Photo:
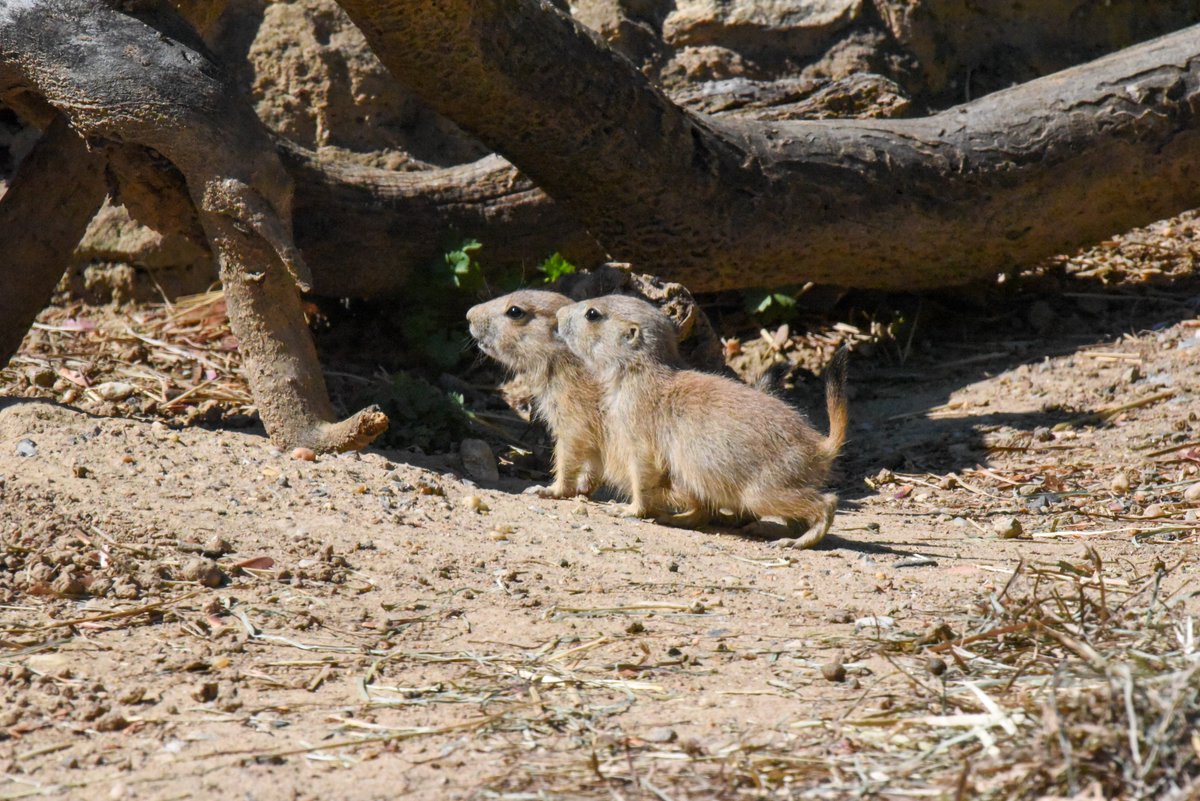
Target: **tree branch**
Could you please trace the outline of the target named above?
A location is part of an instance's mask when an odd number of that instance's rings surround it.
[[[700,290],[813,281],[856,287],[911,289],[952,285],[995,274],[1200,205],[1194,166],[1200,158],[1200,27],[1195,27],[923,119],[760,122],[707,118],[678,108],[627,61],[566,15],[541,0],[340,0],[385,65],[432,106],[506,157],[593,233],[611,255]]]
[[[140,19],[88,0],[33,0],[0,9],[0,86],[41,96],[84,135],[154,150],[183,174],[200,223],[217,257],[231,320],[258,410],[272,439],[286,447],[301,445],[323,451],[361,448],[387,426],[386,416],[371,408],[342,423],[336,423],[311,338],[304,321],[296,284],[308,284],[307,268],[291,236],[292,185],[266,132],[247,102],[225,82],[192,31],[174,14],[158,8]]]

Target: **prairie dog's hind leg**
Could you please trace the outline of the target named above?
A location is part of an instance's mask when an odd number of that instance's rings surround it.
[[[772,546],[801,549],[813,548],[823,540],[832,526],[839,500],[835,494],[823,494],[812,488],[802,488],[776,492],[747,498],[747,507],[759,517],[779,517],[784,520],[788,530],[793,536],[774,540]]]
[[[806,549],[814,547],[824,539],[833,524],[838,503],[837,495],[826,494],[817,496],[821,499],[821,504],[812,510],[812,516],[786,519],[789,529],[796,532],[798,536],[779,540],[774,543],[777,547],[788,547],[798,549]]]
[[[661,515],[655,518],[657,523],[664,526],[694,529],[704,528],[710,522],[711,516],[702,505],[692,502],[681,512]]]

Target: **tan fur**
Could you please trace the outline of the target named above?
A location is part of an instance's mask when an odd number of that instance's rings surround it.
[[[824,438],[795,410],[777,398],[723,377],[680,368],[672,323],[651,305],[631,297],[611,296],[575,303],[558,310],[558,334],[595,375],[603,391],[601,406],[615,457],[625,465],[631,487],[631,514],[653,516],[673,505],[687,510],[672,521],[693,526],[724,510],[757,518],[782,517],[792,531],[804,531],[792,544],[809,548],[822,540],[832,523],[838,498],[820,491],[844,438],[847,418],[844,390],[844,355],[840,355],[827,387],[831,432]]]
[[[482,351],[508,368],[514,377],[505,386],[507,393],[527,396],[532,400],[533,412],[547,425],[555,439],[554,462],[554,483],[540,494],[559,498],[591,493],[603,481],[605,440],[599,409],[600,389],[580,361],[555,334],[557,310],[574,302],[565,296],[542,290],[522,290],[475,306],[467,312],[471,333]],[[515,308],[521,311],[520,315],[510,316],[509,311]]]

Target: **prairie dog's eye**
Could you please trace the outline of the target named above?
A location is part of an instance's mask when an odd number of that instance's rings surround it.
[[[526,313],[521,307],[514,305],[506,309],[505,315],[510,318],[515,320],[523,318]]]
[[[603,318],[603,314],[595,308],[588,308],[584,315],[586,320],[590,322],[595,322]]]

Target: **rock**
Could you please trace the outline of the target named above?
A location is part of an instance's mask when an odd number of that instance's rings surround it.
[[[79,711],[78,715],[81,720],[88,722],[96,720],[109,712],[109,707],[105,705],[97,703],[93,703],[84,707]]]
[[[229,553],[233,552],[234,548],[227,539],[217,534],[213,534],[205,542],[202,547],[201,553],[205,556],[214,559]]]
[[[824,664],[820,668],[822,676],[828,681],[838,683],[845,681],[846,677],[846,669],[840,656]]]
[[[129,726],[129,722],[120,712],[109,712],[95,721],[93,728],[99,732],[113,732],[122,730]]]
[[[1192,502],[1200,501],[1200,481],[1191,485],[1184,491],[1183,496],[1185,500]]]
[[[1157,503],[1147,505],[1142,514],[1142,517],[1148,519],[1157,518],[1165,516],[1165,510],[1163,506]]]
[[[127,705],[133,705],[141,703],[146,695],[146,690],[144,686],[135,686],[124,689],[117,696],[117,701],[122,704]]]
[[[91,389],[102,399],[109,402],[121,402],[127,399],[133,395],[136,389],[133,385],[125,382],[117,381],[101,383]]]
[[[992,528],[998,538],[1005,539],[1013,539],[1020,538],[1023,533],[1023,529],[1022,525],[1018,519],[1014,517],[1002,517],[993,522]]]
[[[862,0],[741,0],[735,3],[724,0],[676,0],[675,9],[663,20],[662,31],[663,39],[672,46],[719,45],[739,50],[776,52],[798,59],[816,55],[832,43],[834,35],[849,25],[861,14]]]
[[[945,673],[947,666],[945,662],[940,657],[929,657],[926,663],[926,668],[929,673],[935,677],[940,676]]]
[[[56,381],[57,377],[54,371],[44,367],[32,367],[27,371],[26,376],[31,385],[42,388],[52,388]]]
[[[662,744],[674,742],[678,739],[678,735],[673,729],[665,727],[661,727],[653,729],[641,736],[641,739],[649,743],[657,743]]]
[[[722,81],[733,78],[746,76],[751,70],[740,54],[727,48],[709,45],[709,46],[688,47],[680,48],[667,68],[689,81]]]
[[[464,439],[460,446],[460,453],[464,468],[468,474],[477,480],[487,482],[499,482],[499,472],[496,458],[490,447],[485,441],[478,439]]]
[[[313,449],[305,447],[296,447],[291,452],[291,458],[299,460],[312,462],[316,460],[316,454]]]
[[[81,580],[73,573],[67,572],[59,575],[51,584],[51,590],[58,595],[68,597],[77,597],[86,594],[86,589]]]
[[[37,445],[33,440],[26,438],[22,438],[16,445],[15,451],[18,456],[25,457],[32,457],[36,455],[37,451]]]
[[[105,577],[100,577],[92,580],[87,586],[87,593],[95,597],[102,597],[108,594],[112,591],[114,584],[112,579]]]
[[[188,561],[184,566],[182,572],[182,578],[187,581],[195,581],[206,587],[219,587],[227,578],[215,562],[210,559],[202,558],[195,558]]]
[[[1112,492],[1121,495],[1128,493],[1131,487],[1131,483],[1129,477],[1123,470],[1114,476],[1110,483],[1110,488]]]
[[[89,225],[72,258],[74,266],[69,274],[72,294],[99,303],[114,302],[118,305],[136,300],[160,300],[163,294],[169,297],[203,292],[217,276],[206,243],[192,231],[184,231],[182,226],[174,226],[177,230],[158,231],[132,218],[126,207],[107,201]]]
[[[294,0],[260,6],[261,23],[253,22],[253,11],[235,23],[254,33],[253,40],[238,45],[247,62],[252,74],[253,92],[259,117],[274,131],[306,148],[338,147],[338,157],[389,170],[421,168],[427,162],[443,165],[471,162],[487,154],[488,150],[432,110],[394,79],[368,46],[363,35],[333,0]]]
[[[201,703],[211,702],[217,698],[219,693],[219,686],[217,682],[213,681],[208,681],[198,685],[193,689],[192,696],[195,700]]]
[[[480,496],[472,494],[463,497],[461,503],[464,508],[479,513],[490,511],[489,507]]]

